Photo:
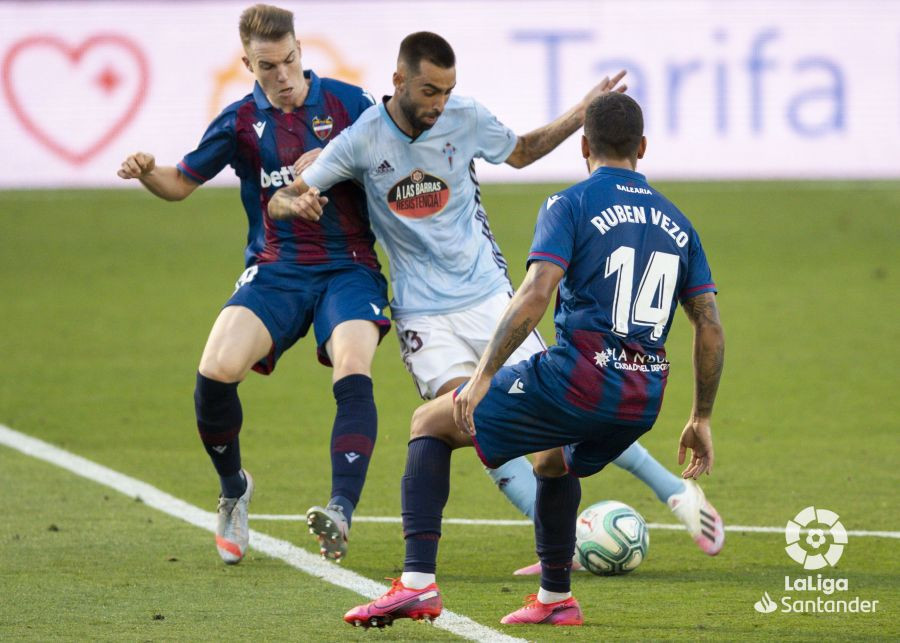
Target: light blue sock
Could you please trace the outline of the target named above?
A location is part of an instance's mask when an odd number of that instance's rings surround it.
[[[488,474],[510,502],[514,505],[526,516],[532,521],[534,517],[534,506],[536,495],[536,482],[531,463],[523,456],[509,461],[496,469],[485,469]]]
[[[672,494],[684,492],[685,486],[684,481],[666,469],[639,443],[635,442],[618,457],[613,463],[629,472],[649,486],[655,493],[660,501],[665,503]]]

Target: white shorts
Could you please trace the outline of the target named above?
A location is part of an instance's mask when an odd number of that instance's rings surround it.
[[[412,375],[421,396],[425,399],[433,399],[440,388],[452,379],[470,376],[474,371],[493,334],[497,324],[511,297],[511,293],[500,293],[474,307],[455,313],[411,317],[396,321],[395,326],[399,337],[402,356],[408,370]],[[545,344],[535,329],[510,357],[506,364],[514,364],[547,349]]]

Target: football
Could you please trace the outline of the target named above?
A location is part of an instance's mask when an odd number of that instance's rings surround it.
[[[637,568],[647,555],[649,547],[649,535],[646,523],[642,516],[630,506],[617,501],[603,501],[590,506],[579,515],[576,525],[576,556],[579,563],[587,570],[597,575],[612,575],[630,572]]]

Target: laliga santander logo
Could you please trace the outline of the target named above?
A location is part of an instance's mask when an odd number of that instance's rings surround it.
[[[778,611],[783,614],[814,614],[873,613],[878,611],[879,600],[850,594],[850,582],[848,578],[819,574],[794,577],[784,575],[784,593],[776,601],[766,591],[753,606],[758,613],[769,614]],[[785,550],[791,558],[809,571],[837,565],[847,541],[847,533],[835,512],[810,506],[800,511],[786,526],[785,537],[788,544]]]
[[[135,42],[122,35],[111,33],[94,34],[77,45],[68,44],[55,35],[28,36],[14,43],[4,55],[0,72],[4,95],[19,123],[30,136],[57,156],[74,165],[82,165],[110,144],[136,115],[146,94],[149,76],[148,65],[144,54]]]
[[[785,535],[787,546],[785,550],[792,559],[808,570],[814,570],[836,565],[843,553],[844,545],[848,543],[846,530],[841,523],[837,514],[826,509],[816,509],[812,505],[802,510],[786,524]],[[827,530],[818,527],[808,529],[805,540],[808,549],[801,544],[801,531],[813,522],[827,526]],[[824,553],[820,551],[826,543],[830,534],[832,542]]]
[[[758,601],[754,605],[755,610],[760,613],[769,613],[774,612],[777,608],[777,604],[771,597],[768,592],[764,592],[763,597]]]

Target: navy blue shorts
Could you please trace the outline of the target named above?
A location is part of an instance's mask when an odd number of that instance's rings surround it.
[[[540,378],[538,364],[543,354],[539,353],[515,365],[503,367],[493,378],[489,391],[475,410],[474,419],[476,434],[474,438],[475,447],[485,467],[496,468],[515,457],[562,447],[567,469],[577,477],[586,477],[598,472],[617,457],[651,427],[610,422],[565,402],[566,389],[555,386],[549,377]]]
[[[272,351],[252,368],[265,375],[272,372],[280,355],[308,333],[310,325],[314,326],[318,359],[323,365],[332,366],[324,348],[336,325],[348,320],[370,320],[378,326],[381,338],[390,330],[390,320],[383,312],[388,304],[386,281],[380,273],[360,265],[336,266],[309,266],[281,263],[265,263],[249,267],[239,278],[235,292],[224,306],[243,306],[254,312],[264,324],[273,339]]]

